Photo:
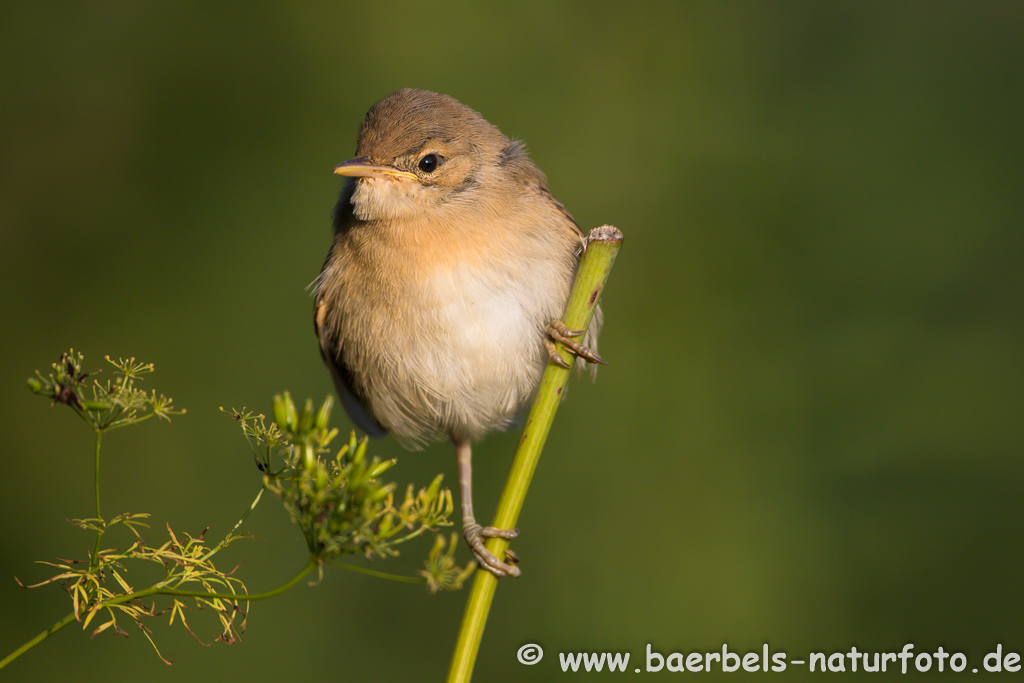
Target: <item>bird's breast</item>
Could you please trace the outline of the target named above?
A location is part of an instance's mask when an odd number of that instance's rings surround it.
[[[547,360],[542,341],[545,325],[562,314],[572,275],[571,259],[551,251],[512,255],[501,249],[484,251],[464,242],[439,249],[432,259],[419,250],[410,255],[405,247],[377,253],[378,259],[351,260],[344,270],[343,287],[339,292],[339,341],[346,364],[371,411],[380,423],[406,442],[455,435],[473,438],[505,425],[531,397]]]

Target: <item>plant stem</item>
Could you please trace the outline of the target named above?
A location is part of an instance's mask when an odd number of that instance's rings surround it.
[[[277,588],[257,594],[213,593],[202,591],[194,591],[165,588],[158,584],[134,593],[122,595],[103,602],[100,607],[111,606],[150,596],[163,595],[181,597],[190,597],[229,600],[249,601],[267,599],[282,594],[297,584],[319,565],[319,560],[312,556],[306,566],[291,579]]]
[[[95,431],[96,437],[94,451],[95,498],[96,510],[96,519],[102,520],[100,501],[100,458],[102,431],[98,429]]]
[[[250,506],[224,538],[215,546],[200,558],[200,562],[205,562],[227,545],[232,536],[240,527],[254,510],[266,489],[265,487],[261,487]]]
[[[39,643],[76,620],[75,613],[71,613],[12,652],[0,661],[0,669],[2,669],[8,664]]]
[[[515,527],[530,482],[570,373],[568,369],[549,362],[524,428],[509,476],[499,502],[493,525],[498,528],[510,529]],[[582,257],[563,321],[570,329],[588,329],[599,298],[623,239],[621,232],[610,225],[591,230],[586,251]],[[490,572],[477,569],[471,589],[447,678],[448,683],[467,683],[470,679],[498,579]],[[502,557],[510,542],[500,538],[491,538],[487,544],[487,549],[497,557]],[[572,354],[560,348],[563,357],[571,363],[574,359]]]
[[[102,539],[105,532],[106,525],[102,518],[100,502],[100,459],[101,443],[103,430],[94,427],[95,434],[94,463],[94,478],[95,498],[96,516],[98,527],[94,549],[90,563],[90,568],[95,569],[97,565]]]
[[[333,566],[378,578],[405,583],[425,583],[425,579],[421,577],[398,575],[382,572],[355,565],[340,563],[335,563]]]

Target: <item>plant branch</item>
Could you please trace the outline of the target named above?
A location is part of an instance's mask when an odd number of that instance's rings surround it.
[[[265,487],[261,487],[250,506],[220,543],[213,547],[205,554],[201,557],[199,561],[205,563],[214,555],[222,549],[226,547],[236,532],[254,510],[266,489]]]
[[[424,578],[420,577],[400,575],[392,574],[370,569],[365,567],[343,563],[334,563],[333,566],[339,567],[344,569],[382,579],[390,580],[402,583],[416,583],[421,584],[426,582]]]
[[[94,478],[95,498],[96,518],[99,528],[97,532],[93,555],[90,561],[90,568],[95,569],[98,563],[99,554],[102,540],[105,530],[105,524],[102,518],[100,500],[100,456],[101,448],[102,430],[94,427],[95,435],[94,464]]]
[[[76,620],[75,612],[72,612],[12,652],[0,661],[0,669],[2,669],[11,662],[39,643]]]
[[[162,595],[166,596],[245,601],[261,600],[277,596],[293,587],[319,565],[319,561],[312,557],[305,567],[291,579],[277,588],[261,593],[254,594],[214,593],[202,591],[193,591],[167,588],[161,583],[139,591],[122,595],[103,601],[90,610],[96,612],[100,610],[147,597]],[[39,643],[76,620],[76,614],[72,612],[12,652],[0,662],[0,669]]]
[[[137,592],[123,595],[104,601],[100,607],[113,606],[146,597],[159,595],[213,599],[247,601],[267,599],[282,594],[297,584],[319,565],[319,561],[312,556],[306,566],[290,580],[275,589],[256,594],[214,593],[203,591],[195,591],[166,588],[159,584]]]

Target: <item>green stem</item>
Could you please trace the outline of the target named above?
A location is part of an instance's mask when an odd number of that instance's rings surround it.
[[[157,416],[156,413],[149,413],[145,415],[130,417],[120,421],[113,420],[109,423],[105,423],[102,428],[105,431],[110,431],[128,426],[136,425],[142,422]],[[117,414],[119,418],[121,413]]]
[[[95,431],[96,437],[94,451],[94,478],[95,494],[96,516],[97,520],[102,520],[100,501],[100,458],[102,431],[98,429]]]
[[[425,583],[424,577],[416,577],[392,574],[378,571],[359,566],[342,563],[338,563],[333,565],[347,570],[383,579],[407,583]]]
[[[8,664],[39,643],[76,620],[75,614],[71,613],[12,652],[0,662],[0,669],[2,669]]]
[[[429,530],[436,530],[433,528],[429,528],[425,526],[422,526],[404,536],[388,542],[387,547],[392,547],[409,541]]]
[[[203,591],[194,591],[165,588],[159,584],[137,592],[118,596],[102,602],[96,609],[121,604],[145,597],[159,595],[245,601],[261,600],[274,597],[285,592],[297,584],[319,565],[319,561],[312,557],[306,566],[296,575],[286,583],[272,590],[257,594],[215,593]]]
[[[95,428],[95,440],[94,477],[95,499],[96,517],[99,528],[97,532],[94,550],[90,563],[90,569],[95,569],[97,565],[102,540],[106,526],[101,514],[100,497],[100,461],[101,441],[103,433],[101,429]]]
[[[266,488],[262,486],[250,506],[224,538],[222,541],[212,548],[200,558],[200,562],[206,562],[215,554],[225,547],[229,543],[232,536],[245,521],[255,508],[259,502]]]
[[[499,502],[493,525],[498,528],[514,529],[530,482],[569,376],[570,371],[550,362],[546,369],[525,426],[506,485]],[[588,238],[588,247],[581,260],[563,321],[571,329],[587,329],[599,298],[623,239],[621,232],[609,225],[592,230]],[[488,571],[478,570],[475,575],[448,674],[447,683],[467,683],[470,679],[498,579]],[[493,537],[487,544],[487,549],[497,557],[503,557],[509,541]],[[574,357],[562,348],[563,358],[571,362]]]

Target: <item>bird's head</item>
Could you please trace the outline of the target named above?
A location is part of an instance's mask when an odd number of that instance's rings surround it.
[[[494,185],[510,152],[525,156],[520,145],[511,141],[475,111],[448,96],[419,89],[403,89],[381,100],[371,108],[361,126],[355,158],[337,165],[334,173],[355,179],[351,199],[354,216],[361,220],[393,220],[475,197],[485,185]]]

